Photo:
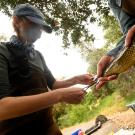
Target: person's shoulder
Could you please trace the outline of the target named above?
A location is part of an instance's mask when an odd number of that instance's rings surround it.
[[[39,50],[35,50],[35,51],[40,58],[43,59],[44,59],[43,55],[42,54]]]
[[[43,62],[45,66],[46,64],[44,57],[40,51],[39,50],[35,50],[38,58],[42,61],[42,64]]]
[[[39,54],[39,55],[43,55],[42,54],[39,50],[35,49],[35,52]]]

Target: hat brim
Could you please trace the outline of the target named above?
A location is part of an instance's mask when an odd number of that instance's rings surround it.
[[[44,20],[30,16],[25,16],[27,19],[33,22],[42,26],[43,26],[43,30],[47,32],[48,33],[52,33],[52,29]]]

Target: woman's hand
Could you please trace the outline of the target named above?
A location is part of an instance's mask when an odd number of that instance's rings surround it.
[[[55,91],[59,92],[60,100],[62,102],[64,102],[72,104],[77,104],[81,102],[84,98],[86,94],[86,92],[82,89],[84,88],[70,87],[69,88],[59,89]]]

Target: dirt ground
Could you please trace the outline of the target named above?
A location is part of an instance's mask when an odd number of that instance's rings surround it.
[[[101,128],[91,135],[108,135],[110,133],[115,133],[121,129],[121,128],[126,129],[135,129],[135,112],[133,112],[130,108],[129,110],[122,112],[117,113],[112,115],[113,116],[107,116],[108,120],[107,122],[103,124]],[[71,135],[71,133],[72,133],[78,129],[80,129],[84,131],[94,125],[95,121],[96,120],[94,120],[84,123],[79,124],[68,128],[63,129],[62,131],[63,135]]]

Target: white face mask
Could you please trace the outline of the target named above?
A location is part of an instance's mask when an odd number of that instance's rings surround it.
[[[34,26],[28,29],[20,29],[20,32],[24,40],[28,42],[29,43],[33,43],[38,39],[41,37],[42,32],[39,27]]]

